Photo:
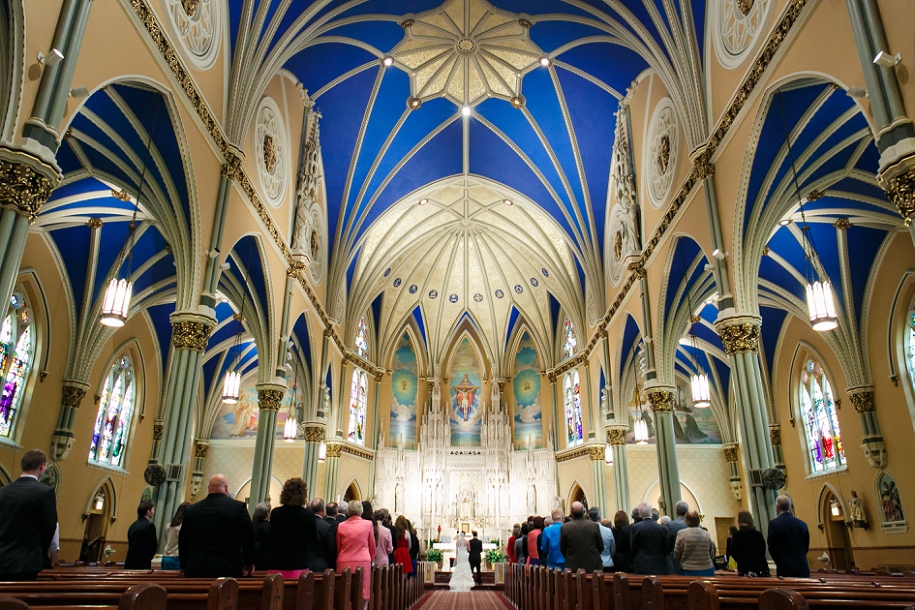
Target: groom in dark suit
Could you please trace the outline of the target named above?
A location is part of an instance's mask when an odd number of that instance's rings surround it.
[[[55,489],[38,481],[47,467],[47,458],[43,450],[33,449],[25,452],[20,461],[22,475],[16,480],[0,489],[0,580],[35,580],[42,567],[56,529],[57,520]]]
[[[474,530],[472,533],[472,538],[469,542],[469,562],[472,572],[475,571],[474,578],[477,585],[482,585],[481,568],[482,541],[478,537],[478,533]]]

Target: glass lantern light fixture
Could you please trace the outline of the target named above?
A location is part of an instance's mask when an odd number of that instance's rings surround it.
[[[613,466],[613,453],[611,445],[609,443],[605,445],[605,450],[604,455],[605,463],[609,466]]]
[[[318,456],[318,463],[322,463],[326,460],[327,454],[327,450],[326,443],[322,441],[319,447]]]
[[[127,262],[126,276],[121,278],[116,275],[110,278],[103,298],[99,321],[103,325],[114,328],[122,327],[128,318],[134,284],[131,280],[133,248],[137,226],[137,221],[140,198],[145,184],[153,137],[156,127],[160,105],[157,103],[147,141],[146,152],[143,168],[136,186],[136,195],[132,217],[123,250],[126,254]],[[112,189],[112,195],[123,201],[128,201],[129,197],[126,190],[116,191]]]

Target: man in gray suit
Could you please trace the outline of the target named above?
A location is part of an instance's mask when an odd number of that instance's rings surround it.
[[[675,574],[679,573],[679,566],[674,558],[674,549],[678,532],[687,527],[685,520],[685,516],[689,509],[689,505],[685,502],[681,500],[675,504],[675,509],[676,519],[673,520],[666,526],[668,530],[668,536],[669,562],[672,568],[671,573]]]
[[[572,520],[562,525],[560,531],[560,550],[566,561],[566,568],[574,572],[582,568],[588,573],[602,569],[601,553],[604,547],[599,524],[588,520],[584,518],[584,508],[581,502],[572,502],[570,509]]]

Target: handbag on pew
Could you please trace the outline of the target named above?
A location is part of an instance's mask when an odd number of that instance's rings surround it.
[[[164,570],[180,570],[180,562],[178,556],[162,556],[161,569]]]

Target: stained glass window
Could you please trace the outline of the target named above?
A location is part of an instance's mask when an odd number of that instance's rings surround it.
[[[567,427],[567,444],[570,446],[583,442],[582,411],[580,388],[580,384],[578,372],[574,370],[566,374],[564,385],[565,403]]]
[[[359,356],[366,358],[368,354],[368,332],[366,319],[362,317],[359,322],[356,333],[355,340],[356,351]]]
[[[563,329],[563,344],[562,353],[563,359],[571,357],[576,352],[577,340],[573,324],[571,320],[567,319],[564,324]]]
[[[365,432],[367,377],[363,371],[357,368],[354,372],[351,387],[351,394],[350,413],[348,439],[363,446],[365,442],[364,436]]]
[[[121,467],[123,466],[132,415],[135,407],[135,388],[134,369],[129,357],[123,355],[110,368],[100,397],[99,408],[93,432],[89,456],[91,462]]]
[[[831,388],[823,368],[820,364],[812,360],[807,360],[801,375],[801,414],[803,419],[809,457],[812,471],[820,472],[837,468],[846,464],[837,414]]]
[[[915,389],[915,311],[912,311],[909,315],[908,323],[906,333],[906,348],[907,364],[909,371],[909,377]]]
[[[24,396],[26,383],[34,358],[34,334],[31,311],[18,293],[11,298],[10,304],[12,308],[0,327],[0,377],[3,383],[0,393],[0,436],[10,437],[13,431],[16,417]]]

